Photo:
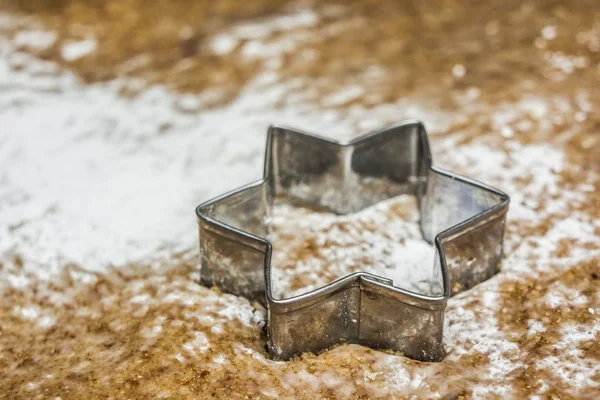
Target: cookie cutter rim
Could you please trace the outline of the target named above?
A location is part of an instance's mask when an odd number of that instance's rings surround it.
[[[437,313],[433,318],[438,332],[435,342],[423,351],[413,351],[409,356],[413,358],[433,361],[440,360],[444,355],[442,340],[443,314],[448,298],[452,296],[444,242],[454,237],[463,235],[488,223],[500,219],[502,226],[499,241],[501,256],[505,217],[510,199],[504,192],[480,182],[434,166],[425,129],[421,122],[414,120],[406,120],[347,141],[338,141],[303,131],[278,125],[269,127],[267,138],[263,178],[205,202],[196,208],[198,223],[205,223],[219,231],[220,235],[227,236],[241,245],[251,247],[264,254],[263,268],[264,290],[264,302],[267,308],[267,331],[270,351],[275,358],[286,359],[303,351],[299,351],[297,346],[291,345],[296,349],[283,349],[275,338],[278,322],[272,322],[280,315],[291,313],[298,310],[307,309],[337,294],[358,287],[358,291],[385,292],[386,296],[403,304],[433,311]],[[274,185],[272,181],[273,169],[273,143],[278,131],[282,130],[310,138],[342,148],[353,147],[367,142],[387,132],[414,126],[417,130],[425,169],[435,176],[445,177],[454,182],[458,182],[497,196],[498,200],[491,206],[436,233],[430,242],[423,227],[423,214],[421,202],[422,193],[415,193],[419,201],[419,210],[421,217],[420,227],[423,238],[434,246],[436,253],[434,264],[438,260],[442,291],[434,295],[420,293],[392,285],[392,280],[367,272],[356,272],[339,278],[323,286],[298,295],[281,299],[274,298],[272,290],[271,269],[272,245],[268,239],[236,227],[210,216],[210,208],[233,197],[263,186]],[[370,345],[377,348],[390,348],[394,350],[406,350],[392,345],[371,344],[359,337],[348,342]],[[202,277],[203,284],[223,286],[218,283]],[[211,268],[204,263],[201,269]],[[358,314],[359,322],[362,315],[360,310]],[[252,299],[248,294],[241,294]],[[202,248],[202,233],[200,239]]]

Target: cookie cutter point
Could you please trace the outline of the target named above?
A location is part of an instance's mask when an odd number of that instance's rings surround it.
[[[509,200],[508,195],[490,186],[434,166],[424,124],[415,120],[406,120],[348,141],[342,142],[276,124],[268,128],[263,178],[201,204],[196,210],[199,229],[201,282],[208,286],[217,285],[221,290],[261,302],[267,309],[267,335],[269,353],[276,359],[287,359],[305,352],[317,353],[339,343],[357,343],[379,349],[398,351],[411,358],[424,361],[439,361],[444,357],[443,336],[444,310],[449,297],[488,279],[498,272]],[[394,286],[390,279],[365,272],[353,273],[312,291],[284,299],[274,298],[271,271],[272,244],[266,239],[269,233],[268,219],[275,199],[282,199],[292,204],[323,209],[339,214],[349,214],[404,193],[416,196],[420,215],[420,229],[424,240],[433,245],[436,253],[431,278],[426,291],[419,293]]]

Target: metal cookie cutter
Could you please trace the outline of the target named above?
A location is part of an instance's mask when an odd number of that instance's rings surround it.
[[[317,352],[342,342],[398,351],[416,360],[435,361],[444,358],[443,337],[443,317],[448,298],[489,278],[498,272],[509,198],[505,193],[471,179],[434,167],[424,126],[418,121],[404,121],[344,143],[284,127],[272,126],[268,131],[263,179],[199,205],[196,210],[199,227],[202,282],[206,285],[216,285],[224,291],[262,302],[267,308],[267,331],[269,352],[276,359],[286,359],[304,352]],[[363,272],[354,273],[313,291],[290,298],[278,299],[273,297],[270,265],[272,246],[266,238],[269,232],[268,217],[275,199],[282,199],[295,205],[323,208],[338,214],[352,213],[400,194],[416,195],[420,213],[420,228],[424,240],[434,245],[436,250],[429,292],[417,293],[394,286],[391,280]]]

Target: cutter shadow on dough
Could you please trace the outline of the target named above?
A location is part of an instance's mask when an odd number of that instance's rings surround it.
[[[503,192],[478,182],[433,166],[426,130],[420,122],[409,119],[347,142],[339,142],[286,127],[272,126],[268,131],[263,178],[198,206],[196,212],[199,225],[201,280],[207,286],[216,285],[224,291],[259,301],[267,307],[268,350],[275,359],[287,359],[305,352],[318,352],[339,343],[353,343],[400,352],[411,358],[424,361],[438,361],[444,358],[443,335],[443,317],[448,298],[489,278],[499,271],[506,214],[510,198]],[[394,286],[390,279],[363,272],[353,273],[315,290],[290,298],[274,299],[271,278],[271,244],[266,238],[269,232],[268,218],[275,199],[282,199],[295,205],[324,209],[339,214],[354,213],[378,202],[403,194],[416,195],[420,213],[420,227],[423,238],[436,249],[429,292],[417,293]]]

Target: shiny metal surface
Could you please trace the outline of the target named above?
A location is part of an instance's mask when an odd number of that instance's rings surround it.
[[[362,344],[375,348],[397,351],[417,360],[438,361],[444,357],[443,338],[444,310],[449,297],[493,276],[498,271],[509,198],[503,192],[456,174],[434,167],[424,126],[418,121],[404,121],[346,143],[342,143],[285,127],[272,126],[268,132],[263,179],[202,204],[196,209],[200,239],[201,281],[208,286],[216,285],[224,291],[259,301],[266,305],[268,313],[268,349],[275,359],[286,359],[307,351],[318,352],[341,342]],[[417,197],[421,216],[420,225],[423,239],[436,247],[433,278],[428,293],[416,293],[393,286],[391,280],[368,273],[354,273],[313,291],[285,299],[274,299],[271,278],[271,244],[266,238],[269,232],[268,217],[275,198],[294,204],[324,209],[340,214],[352,213],[381,201],[402,194],[411,194]]]

